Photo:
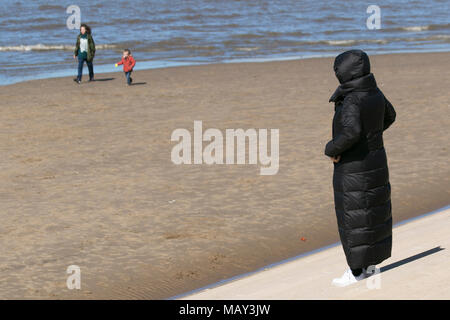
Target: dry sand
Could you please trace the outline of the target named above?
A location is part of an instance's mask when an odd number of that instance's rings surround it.
[[[342,249],[340,245],[308,256],[290,261],[219,286],[203,290],[180,298],[189,300],[212,299],[228,300],[233,299],[267,300],[278,299],[296,300],[301,299],[434,299],[450,300],[450,275],[446,270],[450,263],[450,239],[447,234],[450,227],[450,210],[448,205],[446,210],[426,216],[399,226],[393,230],[393,236],[395,240],[392,257],[379,265],[380,271],[373,276],[343,288],[336,287],[331,285],[331,280],[344,272]]]
[[[133,77],[138,85],[127,87],[122,73],[100,74],[97,79],[111,80],[77,85],[69,78],[38,80],[0,87],[0,222],[0,298],[167,298],[335,242],[338,238],[331,183],[332,165],[323,154],[324,145],[330,139],[333,106],[327,102],[338,83],[332,72],[332,58],[289,61],[208,65],[136,71]],[[450,53],[426,53],[372,56],[372,65],[378,84],[397,109],[397,121],[385,134],[392,186],[394,223],[448,205],[450,187],[448,158],[450,121],[449,117]],[[257,165],[174,165],[170,159],[172,131],[177,128],[192,129],[194,120],[203,120],[203,128],[280,128],[280,170],[276,176],[261,176]],[[81,267],[82,290],[67,290],[66,285],[66,267],[74,264]]]

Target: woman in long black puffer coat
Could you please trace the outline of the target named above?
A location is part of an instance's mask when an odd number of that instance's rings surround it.
[[[334,70],[340,84],[329,100],[336,104],[332,130],[333,139],[326,144],[325,154],[333,160],[334,166],[333,183],[336,214],[340,238],[349,268],[342,277],[333,280],[333,284],[341,287],[365,278],[374,272],[374,266],[391,256],[392,239],[391,192],[386,154],[383,144],[383,133],[395,120],[396,114],[392,105],[378,88],[374,76],[370,71],[370,63],[367,54],[360,50],[349,50],[337,56],[334,63]]]

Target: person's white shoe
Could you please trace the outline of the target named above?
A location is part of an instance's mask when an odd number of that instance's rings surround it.
[[[339,278],[337,278],[333,279],[332,284],[339,287],[344,287],[352,284],[364,279],[366,276],[365,270],[358,276],[355,277],[352,272],[350,268]]]

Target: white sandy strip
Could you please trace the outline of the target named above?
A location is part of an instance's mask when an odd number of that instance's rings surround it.
[[[289,261],[216,286],[212,285],[207,288],[176,297],[183,299],[334,299],[450,299],[450,238],[449,234],[450,226],[450,205],[442,209],[399,224],[393,229],[393,244],[392,257],[378,266],[382,268],[382,272],[378,275],[344,288],[333,287],[330,282],[334,277],[342,275],[346,268],[343,251],[340,245]]]

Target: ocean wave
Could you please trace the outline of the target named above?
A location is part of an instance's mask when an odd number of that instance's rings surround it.
[[[448,43],[450,40],[450,35],[428,35],[430,36],[416,37],[392,37],[373,39],[334,39],[312,40],[304,39],[292,40],[288,38],[275,39],[269,42],[267,38],[259,39],[253,39],[250,41],[247,39],[232,39],[221,41],[225,48],[231,48],[232,50],[243,51],[253,51],[251,50],[242,48],[253,48],[258,47],[258,50],[265,50],[287,48],[290,50],[297,48],[332,47],[336,48],[363,45],[369,45],[382,46],[397,43],[421,43],[425,42],[432,43]]]
[[[63,10],[64,12],[65,8],[63,6],[57,5],[41,5],[37,8],[40,10],[44,10],[42,11],[49,10]]]
[[[359,40],[331,40],[319,41],[324,44],[328,44],[334,46],[351,46],[356,44],[371,43],[385,44],[389,42],[387,39],[363,39]]]
[[[247,52],[259,50],[261,48],[257,47],[242,47],[238,48],[235,48],[236,51],[243,51]]]
[[[396,30],[412,32],[417,32],[433,30],[437,30],[448,29],[450,28],[450,24],[431,24],[429,25],[411,26],[401,27],[397,28],[387,29],[387,31],[392,30]]]
[[[0,46],[0,52],[11,51],[25,52],[26,51],[53,51],[62,50],[69,51],[74,50],[74,45],[53,45],[39,44],[35,44],[33,45],[28,45],[6,46]],[[102,50],[105,49],[113,49],[118,47],[116,45],[106,44],[98,44],[100,45],[96,45],[96,49]]]
[[[240,39],[251,39],[264,38],[265,36],[264,34],[248,33],[240,33],[242,34],[237,34],[231,35],[231,38]]]
[[[324,23],[324,22],[337,21],[352,21],[355,19],[350,17],[338,16],[333,14],[331,15],[330,15],[323,17],[312,19],[313,22]]]
[[[310,44],[322,44],[334,46],[350,46],[358,44],[371,43],[381,44],[385,44],[389,42],[388,39],[347,39],[343,40],[330,40],[312,41],[307,43]]]
[[[17,18],[10,18],[3,20],[2,24],[5,28],[6,27],[12,24],[12,25],[17,24],[22,25],[25,23],[40,23],[45,22],[52,21],[52,19],[47,17],[30,18],[28,17],[23,18],[19,18],[15,17]]]
[[[268,36],[275,37],[286,37],[284,36],[293,37],[300,37],[305,36],[310,34],[310,33],[299,31],[278,32],[274,31],[271,31],[266,33]]]
[[[431,41],[450,42],[450,35],[433,35],[426,37],[410,37],[406,38],[402,37],[397,37],[381,39],[359,39],[337,40],[331,40],[311,41],[305,42],[305,44],[312,45],[319,44],[323,44],[333,46],[349,46],[363,44],[384,44],[400,42],[416,42]]]
[[[194,39],[187,39],[182,37],[178,37],[157,41],[139,41],[121,42],[110,44],[97,44],[95,49],[102,50],[119,50],[123,48],[130,47],[137,51],[146,52],[156,52],[176,50],[199,51],[206,52],[211,51],[217,51],[222,46],[237,51],[260,51],[265,49],[287,47],[291,48],[302,47],[326,46],[333,47],[346,47],[358,45],[370,44],[383,45],[393,43],[412,43],[429,42],[450,43],[450,35],[446,34],[428,35],[412,37],[401,37],[397,36],[378,39],[346,39],[302,40],[300,36],[296,39],[292,38],[281,38],[276,34],[267,34],[262,36],[255,34],[240,34],[214,44],[197,43]],[[0,46],[0,52],[17,52],[62,51],[70,51],[74,50],[74,44],[33,44],[23,45]],[[271,37],[274,41],[268,41]]]
[[[19,25],[9,27],[8,26],[6,30],[9,32],[23,32],[27,31],[46,30],[56,30],[61,29],[61,24],[59,23],[57,24],[48,24],[28,25],[23,25],[19,26]]]
[[[403,27],[399,28],[400,30],[409,31],[422,31],[429,30],[430,26],[410,26],[406,27]]]
[[[190,14],[180,17],[180,21],[184,20],[193,21],[200,21],[208,19],[210,20],[219,19],[231,19],[240,17],[241,15],[236,13],[224,14],[203,14],[195,12],[194,14]]]
[[[184,46],[188,45],[188,41],[186,38],[182,37],[175,37],[165,40],[161,40],[153,43],[152,46],[156,46],[168,48],[166,47],[175,47]]]
[[[444,41],[442,42],[449,43],[450,41],[450,35],[436,35],[425,38],[419,39],[420,40],[426,41],[433,40]]]
[[[170,22],[174,22],[178,20],[175,18],[164,17],[166,18],[156,19],[142,19],[138,18],[134,19],[115,19],[106,23],[99,23],[99,25],[121,25],[119,24],[126,25],[138,25],[147,26],[153,24],[167,24]]]

